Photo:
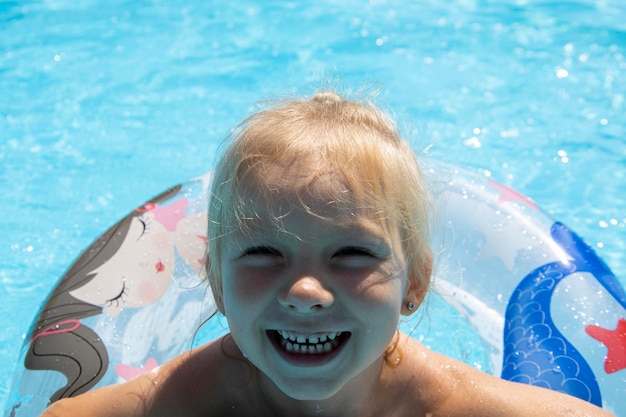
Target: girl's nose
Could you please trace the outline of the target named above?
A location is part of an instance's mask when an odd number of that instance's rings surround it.
[[[279,296],[279,302],[285,307],[289,309],[304,313],[321,310],[329,307],[333,304],[334,300],[333,294],[325,288],[320,281],[312,277],[301,277],[290,286],[286,290],[283,294]]]

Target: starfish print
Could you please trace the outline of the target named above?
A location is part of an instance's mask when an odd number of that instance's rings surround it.
[[[616,329],[612,330],[606,329],[596,325],[588,325],[585,329],[586,333],[595,339],[601,342],[607,347],[608,351],[605,361],[604,368],[608,375],[626,368],[626,320],[620,317]]]
[[[148,358],[146,362],[142,367],[136,368],[132,366],[124,364],[119,364],[115,366],[115,370],[116,374],[125,380],[128,381],[140,375],[151,371],[158,366],[156,359],[152,358]]]
[[[497,182],[490,180],[487,183],[491,186],[501,191],[498,202],[518,201],[536,211],[539,210],[538,206],[531,200],[525,196],[513,189]]]
[[[186,198],[182,198],[168,205],[155,205],[152,210],[155,220],[162,224],[169,232],[175,232],[179,220],[184,218],[186,214],[185,211],[188,202]]]

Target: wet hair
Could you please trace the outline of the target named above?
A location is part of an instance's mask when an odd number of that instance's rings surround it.
[[[275,221],[295,207],[307,209],[306,199],[315,193],[314,182],[329,178],[342,186],[334,187],[333,204],[348,208],[358,207],[359,213],[381,222],[388,232],[393,233],[388,227],[396,227],[402,243],[412,286],[424,294],[430,283],[431,252],[428,243],[431,198],[425,187],[421,171],[414,153],[407,142],[401,137],[392,119],[369,101],[350,101],[333,92],[321,92],[309,98],[279,102],[254,114],[242,122],[227,139],[225,150],[217,165],[211,186],[208,212],[209,222],[207,236],[207,274],[218,308],[223,312],[221,264],[221,244],[233,231],[245,229],[254,217],[254,211],[260,197],[262,201],[280,202],[280,213],[272,213]],[[322,217],[324,213],[311,213]]]

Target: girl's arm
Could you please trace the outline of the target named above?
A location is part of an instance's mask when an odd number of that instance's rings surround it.
[[[219,373],[208,373],[199,379],[197,373],[208,368],[217,371],[219,361],[222,357],[215,345],[211,343],[204,346],[182,354],[159,367],[128,382],[107,386],[70,398],[63,399],[52,404],[40,417],[172,417],[170,416],[187,417],[194,415],[191,408],[199,406],[195,402],[200,400],[211,401],[211,398],[216,398],[215,391],[219,384],[212,384],[212,376]],[[202,395],[195,395],[202,391]]]
[[[53,403],[40,417],[77,417],[81,416],[102,417],[143,417],[152,416],[157,417],[157,414],[149,413],[153,397],[156,390],[155,385],[153,385],[154,375],[146,374],[126,383],[108,386],[71,398],[66,398]]]
[[[446,358],[443,360],[448,368],[452,370],[448,380],[453,382],[447,386],[455,388],[449,390],[450,395],[444,402],[439,415],[436,411],[432,416],[445,415],[451,416],[510,417],[610,417],[614,415],[588,402],[567,394],[525,384],[506,381],[477,370],[467,365]]]

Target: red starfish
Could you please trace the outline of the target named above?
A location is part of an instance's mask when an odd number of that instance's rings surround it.
[[[144,365],[138,368],[125,364],[119,364],[115,366],[115,370],[116,374],[125,380],[128,381],[140,375],[151,371],[158,366],[157,360],[151,357],[146,360]]]
[[[626,319],[620,318],[618,322],[617,327],[613,330],[606,329],[596,325],[590,325],[586,326],[585,330],[588,335],[604,344],[608,350],[605,361],[604,368],[608,375],[626,368]]]

